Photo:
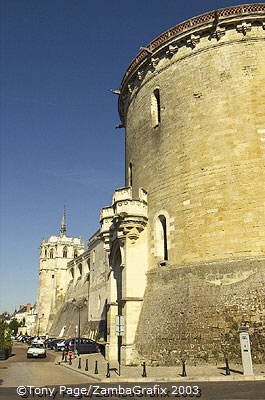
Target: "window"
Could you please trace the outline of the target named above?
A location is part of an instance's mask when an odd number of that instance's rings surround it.
[[[132,162],[129,163],[128,174],[128,186],[132,186],[133,177],[132,176],[133,170],[132,172],[133,165],[132,167]]]
[[[159,216],[159,218],[162,226],[163,238],[163,242],[164,256],[164,260],[168,260],[168,256],[167,239],[167,232],[166,219],[164,215],[163,215]]]
[[[161,120],[161,114],[160,97],[160,93],[159,88],[156,88],[153,92],[151,99],[151,113],[152,125],[153,127],[157,127],[160,124]]]
[[[78,266],[79,274],[81,277],[82,275],[82,266],[81,262]]]
[[[47,250],[46,248],[44,253],[45,257],[47,257]]]
[[[67,248],[66,245],[63,249],[63,258],[67,258]]]
[[[54,279],[54,274],[52,274],[52,279]]]
[[[71,278],[74,279],[74,268],[71,268],[70,271]]]
[[[52,248],[50,251],[50,258],[52,259],[54,256],[54,252]]]
[[[167,227],[167,221],[165,216],[161,214],[157,217],[156,226],[156,238],[157,256],[161,259],[167,261],[168,259],[168,248]]]
[[[74,258],[78,257],[78,253],[77,250],[74,250]]]

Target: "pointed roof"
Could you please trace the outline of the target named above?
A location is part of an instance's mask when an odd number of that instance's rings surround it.
[[[62,218],[61,223],[60,231],[61,235],[65,235],[66,233],[67,228],[66,221],[66,209],[64,205],[64,210]]]

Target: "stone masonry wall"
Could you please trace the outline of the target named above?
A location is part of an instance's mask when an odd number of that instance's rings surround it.
[[[260,22],[254,23],[245,35],[235,27],[243,22],[239,19],[226,27],[225,34],[218,40],[211,38],[210,32],[200,33],[198,41],[192,46],[184,39],[178,43],[178,51],[171,57],[158,57],[158,65],[151,67],[131,93],[126,118],[126,165],[132,164],[133,184],[133,196],[137,196],[139,187],[145,188],[148,193],[149,245],[149,268],[155,267],[161,259],[157,255],[157,244],[155,232],[155,225],[158,214],[168,215],[168,249],[169,261],[173,264],[184,264],[237,257],[265,255],[264,225],[265,133],[265,63],[265,31]],[[151,100],[155,87],[160,89],[161,122],[157,127],[152,127]]]
[[[150,362],[165,364],[173,364],[181,358],[200,363],[210,360],[224,359],[226,353],[230,359],[236,361],[240,360],[240,352],[238,326],[249,325],[253,359],[254,362],[265,362],[265,258],[253,259],[223,261],[218,262],[176,267],[172,266],[153,270],[148,273],[148,282],[137,333],[136,348],[141,358]]]

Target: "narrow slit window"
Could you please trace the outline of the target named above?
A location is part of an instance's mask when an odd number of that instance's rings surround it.
[[[129,163],[128,176],[128,185],[131,186],[132,186],[133,178],[133,169],[132,162]]]
[[[167,236],[167,228],[166,219],[164,215],[160,215],[159,218],[161,225],[161,229],[163,244],[163,258],[164,260],[168,260],[168,253]]]
[[[52,259],[54,256],[54,252],[52,248],[50,251],[50,258]]]
[[[153,127],[155,127],[159,125],[161,121],[161,113],[160,96],[160,92],[158,88],[156,88],[153,92],[151,102],[151,111],[152,123]]]

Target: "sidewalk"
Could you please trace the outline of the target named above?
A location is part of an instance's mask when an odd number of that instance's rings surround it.
[[[146,366],[146,377],[142,377],[143,370],[143,366],[121,366],[120,377],[118,374],[118,363],[114,362],[110,363],[110,378],[106,378],[107,366],[107,362],[101,354],[85,354],[72,360],[72,365],[69,365],[69,361],[62,361],[62,355],[58,356],[55,363],[61,366],[86,375],[97,382],[156,382],[207,381],[226,381],[265,380],[265,364],[254,365],[254,376],[244,376],[242,370],[242,366],[234,364],[229,365],[231,370],[230,375],[226,375],[225,365],[220,363],[217,365],[210,364],[195,366],[186,364],[186,377],[181,376],[182,370],[182,366],[170,367],[160,366],[156,367]],[[98,374],[95,374],[95,362],[97,361]],[[88,371],[85,371],[86,363],[86,359],[88,364]],[[80,357],[81,368],[78,368],[79,362]]]

